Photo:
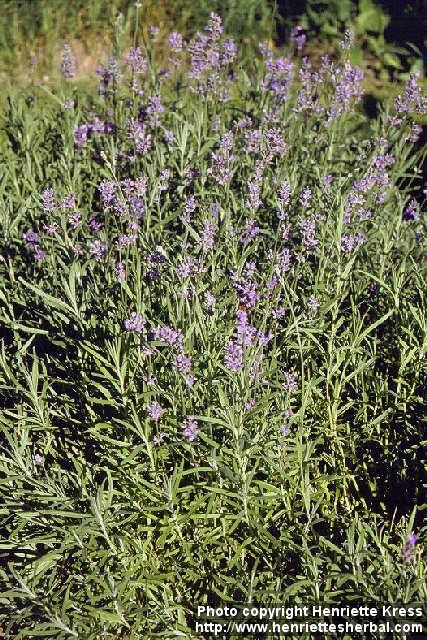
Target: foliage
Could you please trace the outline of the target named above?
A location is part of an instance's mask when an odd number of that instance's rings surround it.
[[[426,325],[424,256],[426,227],[419,210],[425,199],[418,167],[425,156],[412,115],[426,111],[416,75],[393,105],[368,122],[360,109],[362,72],[350,64],[345,42],[339,58],[311,66],[297,54],[278,59],[266,45],[245,65],[231,40],[223,39],[221,21],[213,15],[205,31],[186,44],[176,32],[169,42],[167,66],[156,64],[153,33],[133,51],[121,52],[118,36],[115,51],[97,71],[100,92],[84,94],[74,82],[73,52],[65,48],[61,65],[65,78],[57,87],[36,86],[10,93],[1,131],[0,190],[0,434],[1,556],[0,624],[7,639],[38,637],[99,639],[192,636],[195,605],[225,601],[338,603],[348,599],[397,602],[425,601],[421,419],[425,412],[423,390]]]
[[[301,23],[309,32],[311,36],[318,35],[338,45],[346,28],[352,28],[356,37],[350,58],[354,64],[362,65],[364,59],[369,56],[369,64],[374,68],[376,73],[381,80],[387,80],[390,75],[401,74],[406,78],[408,71],[422,70],[422,53],[408,41],[404,46],[387,41],[385,33],[390,23],[390,16],[386,9],[373,0],[360,0],[356,3],[352,0],[308,0],[304,12],[301,16]]]

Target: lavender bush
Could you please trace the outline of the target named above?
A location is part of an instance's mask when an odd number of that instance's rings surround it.
[[[8,559],[1,569],[0,622],[6,638],[144,638],[158,634],[191,637],[195,604],[231,601],[338,603],[351,597],[382,602],[425,600],[425,565],[423,561],[421,426],[425,316],[423,187],[419,168],[426,151],[416,142],[426,105],[417,77],[412,76],[394,104],[385,105],[377,119],[368,121],[361,110],[362,72],[350,64],[345,46],[339,59],[322,58],[318,65],[304,57],[304,37],[295,30],[295,52],[286,58],[262,44],[250,68],[243,67],[236,43],[224,34],[220,18],[213,14],[206,28],[187,43],[177,31],[170,35],[168,67],[158,68],[149,44],[111,56],[97,69],[98,93],[85,97],[74,81],[74,52],[64,47],[63,84],[48,96],[36,88],[27,98],[10,99],[1,141],[0,390],[2,545]]]

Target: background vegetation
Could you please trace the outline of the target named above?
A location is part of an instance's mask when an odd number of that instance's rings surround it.
[[[389,80],[406,79],[409,71],[422,70],[425,53],[426,14],[423,0],[404,2],[365,0],[246,0],[181,0],[144,0],[140,12],[140,27],[147,31],[149,25],[156,25],[164,35],[175,29],[190,37],[205,24],[212,10],[221,16],[226,31],[253,44],[270,39],[278,46],[287,45],[293,27],[299,23],[306,29],[309,39],[313,44],[311,54],[336,50],[345,28],[352,27],[357,38],[351,55],[352,63],[365,66],[373,92],[386,94],[391,88]],[[0,77],[14,84],[19,77],[22,81],[57,77],[59,56],[64,42],[72,43],[79,57],[79,76],[89,76],[101,55],[111,47],[115,37],[117,16],[121,14],[121,30],[124,42],[131,43],[135,4],[134,0],[73,0],[3,0],[0,18]]]

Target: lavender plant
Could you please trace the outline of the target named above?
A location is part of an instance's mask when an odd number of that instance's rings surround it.
[[[220,17],[212,15],[205,29],[188,42],[172,32],[168,67],[158,69],[149,50],[139,46],[111,57],[98,70],[99,92],[86,101],[73,86],[71,52],[64,49],[63,70],[68,82],[56,90],[47,106],[38,90],[27,103],[11,101],[2,146],[0,305],[2,338],[0,356],[2,541],[6,562],[0,569],[2,585],[0,620],[5,637],[141,638],[161,634],[191,636],[195,603],[230,601],[339,601],[349,596],[387,602],[425,600],[425,565],[423,561],[421,417],[425,346],[424,207],[420,169],[426,150],[417,143],[412,116],[424,114],[426,104],[416,77],[411,78],[394,105],[386,105],[376,120],[366,121],[359,107],[363,88],[361,71],[350,64],[345,47],[339,59],[322,58],[318,66],[300,55],[302,32],[295,31],[295,53],[284,58],[264,44],[249,70],[242,67],[236,42],[224,35]]]

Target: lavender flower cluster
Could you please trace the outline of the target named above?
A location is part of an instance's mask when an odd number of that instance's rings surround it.
[[[241,405],[252,412],[261,387],[272,385],[269,352],[276,348],[274,380],[287,406],[298,401],[300,386],[295,357],[282,361],[283,329],[296,321],[288,312],[293,295],[298,299],[299,321],[311,328],[323,314],[326,295],[316,281],[318,270],[333,275],[336,262],[351,265],[368,249],[373,227],[384,208],[396,205],[396,153],[392,142],[400,126],[412,140],[416,133],[409,114],[425,112],[426,104],[416,74],[412,74],[402,94],[395,101],[394,115],[384,120],[382,132],[358,147],[358,164],[348,167],[348,148],[333,156],[333,139],[343,129],[362,96],[363,73],[347,59],[352,35],[347,33],[342,45],[342,59],[334,61],[324,55],[317,64],[304,56],[306,34],[300,26],[292,31],[293,52],[278,56],[270,46],[262,43],[259,73],[239,84],[231,71],[238,54],[235,40],[224,37],[221,19],[213,13],[205,29],[187,43],[178,31],[168,36],[168,68],[158,73],[152,83],[149,56],[138,47],[128,51],[122,61],[112,56],[96,72],[100,79],[100,112],[90,111],[74,128],[74,162],[97,166],[91,185],[91,197],[84,200],[58,186],[47,186],[37,198],[43,220],[38,229],[30,228],[21,233],[27,250],[41,270],[58,249],[83,269],[95,270],[118,295],[121,328],[143,361],[163,367],[161,375],[171,375],[191,398],[203,375],[203,348],[216,355],[231,384],[246,385],[246,398]],[[400,219],[419,233],[421,204],[411,196],[401,206]],[[167,410],[158,385],[158,398],[145,406],[148,418],[158,424]],[[73,79],[77,66],[69,45],[64,46],[61,67],[64,78]],[[192,414],[183,420],[183,437],[194,444],[200,429]],[[194,108],[184,120],[176,106],[183,96],[178,92],[187,90]],[[209,332],[219,328],[221,340],[209,351]],[[157,377],[146,371],[144,380],[157,385]],[[280,428],[285,435],[290,428],[287,422]],[[220,106],[231,101],[233,109]]]

